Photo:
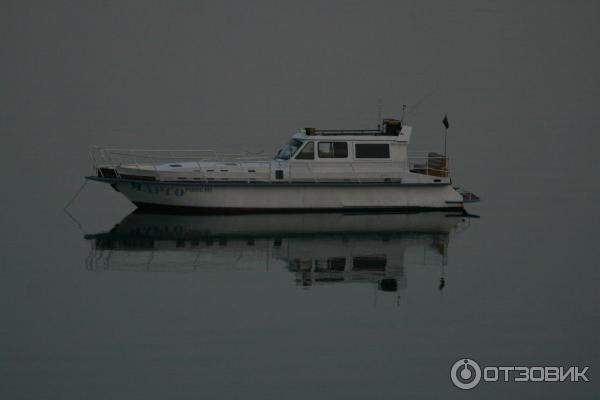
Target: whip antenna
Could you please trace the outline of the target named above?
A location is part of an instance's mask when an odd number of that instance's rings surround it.
[[[377,101],[378,105],[378,112],[377,123],[377,127],[380,131],[381,130],[382,106],[382,99],[380,98],[379,97]]]

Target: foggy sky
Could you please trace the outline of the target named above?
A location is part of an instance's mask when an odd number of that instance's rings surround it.
[[[575,140],[596,140],[587,128],[598,128],[594,104],[599,95],[598,8],[594,2],[519,2],[445,1],[231,2],[19,2],[3,1],[0,16],[0,70],[4,81],[0,99],[0,130],[12,143],[36,145],[75,143],[84,147],[95,144],[216,147],[244,145],[273,150],[299,126],[336,127],[375,126],[378,97],[383,99],[384,116],[399,116],[403,104],[409,105],[409,123],[415,125],[417,145],[441,145],[441,115],[448,113],[452,126],[453,151],[485,150],[482,141],[501,146],[508,139],[544,146],[543,142],[576,150]],[[570,129],[568,141],[557,132]],[[410,107],[429,95],[415,110]]]

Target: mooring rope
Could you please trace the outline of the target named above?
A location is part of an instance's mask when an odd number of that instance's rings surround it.
[[[69,206],[74,202],[81,193],[87,184],[89,180],[85,179],[83,184],[80,187],[72,198],[66,204],[63,208],[63,210],[72,221],[74,221],[81,231],[85,234],[87,234],[87,233],[80,222],[68,211]]]

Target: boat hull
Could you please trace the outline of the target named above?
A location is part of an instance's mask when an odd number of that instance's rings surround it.
[[[303,212],[346,210],[385,210],[402,209],[406,210],[435,209],[460,209],[464,206],[462,196],[450,185],[414,185],[393,183],[375,184],[336,183],[322,184],[258,184],[214,183],[142,182],[129,180],[89,177],[92,179],[106,182],[140,208],[148,210],[188,212],[216,211],[229,212]]]

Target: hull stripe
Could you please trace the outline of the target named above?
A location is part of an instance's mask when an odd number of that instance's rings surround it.
[[[329,213],[333,212],[352,213],[371,213],[375,212],[380,213],[416,213],[430,211],[464,211],[462,205],[456,205],[445,207],[421,207],[409,206],[387,207],[352,207],[330,208],[243,208],[221,207],[203,207],[166,205],[138,202],[133,202],[142,212],[149,213],[188,214],[236,214],[259,213]]]
[[[417,186],[421,187],[430,186],[449,186],[451,182],[406,183],[402,182],[264,182],[230,181],[226,182],[222,181],[162,181],[152,181],[137,179],[109,178],[93,176],[87,176],[85,179],[112,184],[117,183],[139,183],[157,185],[188,186],[196,186],[241,187],[301,187],[305,186],[314,187],[334,187],[338,186],[355,187],[363,187],[382,186],[386,187],[407,186]]]

